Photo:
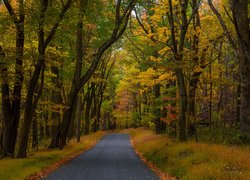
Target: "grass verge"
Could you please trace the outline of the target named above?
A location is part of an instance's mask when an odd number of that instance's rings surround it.
[[[250,179],[250,146],[242,147],[231,147],[224,145],[212,144],[198,143],[194,142],[178,143],[174,142],[165,135],[156,135],[151,130],[140,128],[138,129],[131,129],[129,132],[132,137],[134,145],[137,151],[145,157],[147,161],[153,164],[163,172],[178,179],[189,180],[225,180],[235,179],[244,180]]]
[[[106,133],[99,131],[99,132],[86,136],[81,137],[81,143],[76,143],[74,140],[70,141],[68,145],[62,150],[46,150],[38,151],[29,156],[25,159],[0,159],[0,179],[7,180],[12,180],[35,179],[39,179],[46,174],[52,171],[61,165],[74,157],[80,153],[89,149],[95,145]]]

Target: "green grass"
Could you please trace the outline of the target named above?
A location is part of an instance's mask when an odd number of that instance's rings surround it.
[[[72,141],[62,150],[44,150],[38,151],[27,157],[29,158],[23,159],[1,159],[0,162],[0,179],[3,180],[19,180],[24,179],[28,176],[32,174],[36,173],[40,171],[44,168],[50,166],[57,161],[65,157],[70,156],[77,153],[85,150],[91,147],[96,144],[96,142],[106,133],[102,132],[98,132],[81,138],[81,143],[77,143],[73,141]]]
[[[165,173],[175,177],[179,179],[188,180],[211,180],[215,179],[222,180],[239,179],[245,180],[250,179],[250,146],[240,147],[232,147],[224,145],[189,142],[183,143],[178,143],[174,142],[169,138],[165,135],[155,135],[152,131],[147,129],[140,128],[135,130],[130,130],[135,147],[148,161],[156,165],[159,169]]]

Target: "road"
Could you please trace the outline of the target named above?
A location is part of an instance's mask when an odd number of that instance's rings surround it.
[[[113,134],[106,135],[95,147],[90,150],[83,153],[72,160],[65,165],[56,170],[47,176],[44,180],[156,180],[161,179],[156,175],[155,175],[135,153],[130,143],[129,135],[127,134],[111,133]]]

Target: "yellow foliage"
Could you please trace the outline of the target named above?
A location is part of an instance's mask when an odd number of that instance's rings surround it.
[[[173,73],[171,72],[166,73],[168,72],[161,74],[158,79],[159,82],[166,81],[168,81],[172,79],[173,77]]]
[[[159,51],[158,52],[159,54],[163,56],[167,54],[168,53],[170,53],[171,49],[169,47],[165,47]]]

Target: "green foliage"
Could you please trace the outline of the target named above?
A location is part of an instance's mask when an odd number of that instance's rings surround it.
[[[206,128],[200,128],[198,129],[200,136],[199,135],[200,141],[205,142],[220,144],[233,145],[240,145],[249,144],[249,141],[246,135],[241,133],[239,129],[239,127],[228,127],[226,128],[221,126],[217,126],[217,128],[212,131],[210,131],[208,127]]]

